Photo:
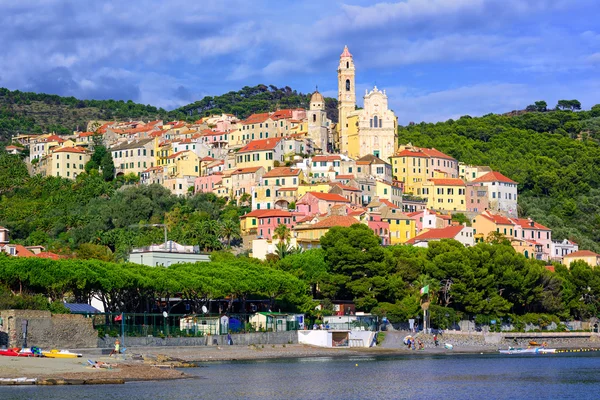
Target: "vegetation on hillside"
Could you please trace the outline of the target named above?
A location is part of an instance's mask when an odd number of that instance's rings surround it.
[[[424,147],[433,147],[448,154],[465,163],[475,165],[487,165],[511,178],[519,183],[519,215],[529,216],[552,229],[554,238],[574,240],[583,248],[600,252],[600,161],[600,105],[596,105],[589,111],[571,111],[578,108],[576,100],[558,102],[558,110],[546,111],[545,102],[536,102],[539,111],[525,113],[515,116],[504,116],[491,114],[477,118],[464,116],[457,120],[435,123],[422,123],[399,128],[399,144],[410,143]]]
[[[299,93],[288,86],[282,88],[278,88],[273,85],[266,85],[260,84],[253,87],[246,86],[238,91],[232,91],[219,96],[207,96],[200,100],[175,110],[189,116],[208,116],[212,114],[228,113],[236,116],[241,119],[245,118],[254,113],[264,112],[287,108],[304,108],[308,110],[311,94],[307,94]],[[333,98],[325,98],[325,103],[327,115],[332,121],[337,122],[338,111],[337,110],[337,100]]]
[[[222,249],[239,238],[239,216],[250,210],[230,204],[212,194],[202,194],[186,197],[177,197],[160,185],[138,186],[127,186],[121,181],[107,181],[95,170],[79,175],[76,180],[53,177],[28,176],[26,167],[19,157],[5,154],[0,156],[0,172],[0,225],[10,230],[11,240],[27,245],[43,245],[56,252],[67,254],[78,252],[81,245],[88,246],[84,253],[91,254],[88,258],[114,259],[125,259],[130,248],[164,242],[163,227],[149,225],[166,224],[168,229],[168,239],[190,245],[196,245],[206,251]],[[111,256],[105,257],[105,249],[102,245],[110,248]],[[92,248],[99,244],[99,249]]]

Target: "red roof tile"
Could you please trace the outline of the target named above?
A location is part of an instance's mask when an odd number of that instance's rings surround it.
[[[351,179],[355,179],[355,176],[350,174],[346,174],[348,175],[338,175],[333,179],[340,180],[344,180],[348,179],[349,180]]]
[[[288,167],[276,167],[262,176],[264,177],[262,178],[277,177],[293,176],[297,176],[300,174],[301,170]]]
[[[413,151],[406,149],[404,149],[396,154],[395,157],[414,157],[429,158],[429,156],[419,151]]]
[[[253,114],[251,115],[243,121],[241,123],[245,125],[252,124],[261,123],[265,121],[269,118],[269,113],[260,113],[258,114]]]
[[[429,179],[428,181],[433,183],[434,185],[447,186],[465,186],[465,182],[463,180],[456,178],[439,178],[435,179]]]
[[[290,211],[274,209],[270,209],[266,210],[254,210],[247,214],[246,214],[240,218],[251,217],[261,218],[284,217],[291,217],[294,215]]]
[[[72,147],[64,147],[54,150],[55,153],[59,152],[70,153],[86,153],[86,151],[84,148],[76,146]]]
[[[349,227],[360,222],[352,216],[330,216],[312,225],[306,226],[302,228],[308,229],[312,229],[329,228],[337,226]]]
[[[456,237],[465,226],[459,225],[456,226],[449,226],[444,228],[436,229],[431,229],[407,241],[407,243],[412,244],[416,243],[420,241],[436,240],[447,239],[452,239]]]
[[[328,185],[332,186],[336,186],[342,189],[343,190],[350,191],[361,192],[361,190],[357,188],[351,186],[340,184],[342,183],[335,182],[333,182]]]
[[[386,199],[379,199],[379,201],[389,207],[390,208],[397,209],[400,207],[398,207],[394,204],[388,200]]]
[[[42,252],[33,256],[36,256],[34,257],[49,259],[57,260],[63,257],[51,252]]]
[[[473,180],[472,182],[476,183],[481,182],[500,182],[516,184],[518,183],[505,176],[499,172],[495,171],[491,171],[482,176],[478,178]]]
[[[250,152],[257,151],[266,151],[273,150],[278,145],[281,140],[280,138],[271,138],[267,139],[262,139],[254,140],[250,142],[245,146],[238,151],[238,153]]]
[[[352,55],[349,51],[347,46],[345,46],[343,51],[341,55],[339,56],[342,57],[352,57]]]
[[[320,155],[312,157],[312,162],[325,162],[340,161],[341,159],[342,158],[338,155],[333,155],[327,156],[323,155]]]
[[[231,175],[239,175],[244,174],[255,173],[263,167],[259,166],[257,167],[251,167],[243,168],[239,168],[232,172]]]
[[[479,214],[483,217],[497,224],[508,225],[514,225],[512,221],[509,219],[501,215],[484,212],[485,213]]]
[[[419,148],[421,151],[433,158],[442,158],[451,160],[455,160],[454,158],[439,151],[434,148]]]
[[[551,229],[544,226],[534,221],[528,219],[522,218],[510,218],[511,221],[515,224],[519,225],[523,228],[531,229],[532,228],[540,230],[546,230],[550,231]],[[533,223],[533,226],[530,225]]]
[[[325,201],[338,202],[350,203],[350,201],[343,197],[337,194],[328,193],[314,192],[307,192],[307,194],[309,194],[317,198],[317,199]]]
[[[564,256],[565,257],[600,257],[600,254],[587,250],[580,250],[575,252],[574,252]]]

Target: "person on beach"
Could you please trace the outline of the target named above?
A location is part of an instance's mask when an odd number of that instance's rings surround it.
[[[436,347],[440,346],[439,345],[437,334],[434,334],[433,339]]]
[[[418,340],[419,350],[424,350],[424,346],[423,342],[419,339],[416,340]]]
[[[118,338],[115,342],[114,347],[114,348],[111,352],[109,356],[110,357],[112,357],[113,354],[120,354],[120,342]]]

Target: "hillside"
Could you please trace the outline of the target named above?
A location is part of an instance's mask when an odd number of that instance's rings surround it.
[[[583,248],[600,252],[600,145],[600,105],[596,105],[589,111],[558,110],[510,115],[487,115],[476,119],[465,115],[459,119],[433,124],[422,123],[399,128],[399,142],[435,148],[453,156],[461,162],[477,165],[488,165],[519,182],[520,200],[520,214],[529,216],[553,229],[553,237],[557,239],[569,238],[576,241]]]
[[[279,88],[260,84],[254,87],[245,87],[239,91],[213,97],[208,96],[196,102],[175,110],[169,111],[149,105],[138,104],[131,101],[99,100],[81,100],[71,97],[16,91],[0,88],[0,141],[6,140],[12,136],[21,133],[33,133],[56,132],[60,134],[66,134],[78,129],[84,131],[89,120],[118,120],[139,119],[150,120],[154,119],[195,121],[198,117],[224,112],[236,115],[240,118],[244,118],[255,112],[275,111],[279,108],[309,107],[310,95],[299,93],[289,87]],[[329,117],[337,122],[337,100],[326,97],[326,107]]]
[[[283,88],[278,88],[273,85],[266,85],[260,84],[253,87],[246,86],[237,92],[233,91],[227,93],[220,96],[207,96],[200,100],[182,107],[174,111],[183,113],[188,116],[207,116],[211,114],[227,113],[236,115],[239,118],[245,118],[253,113],[272,111],[276,111],[278,109],[299,107],[309,109],[310,94],[299,93],[287,86]],[[326,109],[328,117],[337,123],[337,100],[333,98],[325,98],[326,102]]]

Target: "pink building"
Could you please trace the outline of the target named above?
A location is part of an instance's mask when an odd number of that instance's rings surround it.
[[[245,215],[245,217],[255,217],[257,220],[257,237],[271,240],[275,229],[282,223],[291,229],[295,226],[295,215],[291,212],[284,210],[277,210],[274,209],[270,210],[255,210]]]
[[[214,173],[216,174],[202,176],[195,179],[195,193],[212,193],[214,187],[219,185],[222,181],[223,177],[223,173]]]
[[[350,201],[338,194],[314,192],[308,192],[299,199],[296,205],[298,211],[304,215],[327,214],[333,206],[350,204]]]
[[[466,205],[467,211],[473,212],[480,213],[489,209],[488,187],[484,186],[479,186],[479,184],[467,183],[466,192]]]
[[[370,229],[372,229],[375,234],[380,238],[381,244],[385,246],[389,245],[389,223],[387,222],[372,220],[374,221],[368,221],[368,225]]]
[[[535,242],[543,247],[543,259],[547,260],[551,258],[552,239],[551,230],[548,228],[530,219],[520,218],[510,218],[510,221],[515,224],[514,237],[518,239],[522,239]]]
[[[238,168],[231,173],[232,191],[235,197],[239,197],[245,193],[251,194],[254,187],[258,185],[262,177],[265,173],[265,169],[259,166],[257,167]]]

